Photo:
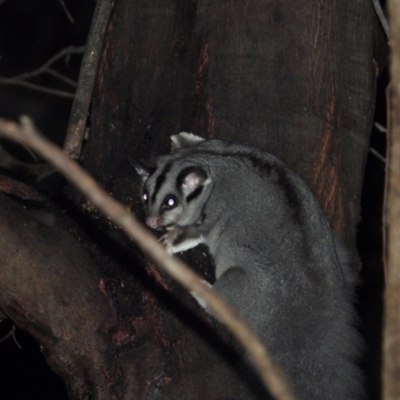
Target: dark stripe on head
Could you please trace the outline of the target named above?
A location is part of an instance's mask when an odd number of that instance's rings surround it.
[[[156,196],[159,190],[164,182],[166,178],[166,174],[170,171],[171,167],[171,163],[170,163],[166,165],[165,166],[158,177],[157,177],[155,186],[154,191],[151,197],[151,202],[154,203],[155,201]]]
[[[200,176],[206,180],[208,176],[207,175],[203,168],[196,166],[192,166],[184,168],[179,174],[178,174],[176,183],[179,190],[181,190],[182,185],[187,175],[191,173],[195,173],[199,176]]]
[[[205,157],[225,157],[250,163],[251,166],[270,179],[273,179],[276,184],[281,190],[286,199],[287,203],[293,211],[294,218],[299,224],[303,223],[306,213],[304,209],[303,200],[299,193],[298,185],[291,177],[288,173],[285,164],[269,153],[262,152],[255,147],[249,146],[246,148],[232,142],[206,140],[198,145],[190,148],[190,155],[194,156],[198,153]],[[199,195],[192,193],[188,197],[194,196],[191,200]],[[186,174],[182,174],[181,183]]]
[[[187,203],[189,203],[196,198],[201,194],[204,188],[204,186],[198,186],[193,192],[189,194],[186,198]]]

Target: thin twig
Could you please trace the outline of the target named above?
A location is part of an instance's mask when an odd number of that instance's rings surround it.
[[[13,338],[15,343],[20,350],[22,350],[22,347],[17,340],[16,335],[15,336],[16,329],[14,329],[12,333]]]
[[[140,247],[156,261],[158,265],[166,271],[189,291],[195,292],[196,295],[203,299],[208,308],[231,330],[249,353],[260,373],[262,380],[277,400],[295,400],[294,396],[284,374],[278,365],[274,363],[268,352],[257,336],[252,332],[242,318],[214,291],[202,283],[202,279],[181,261],[174,257],[169,256],[164,248],[151,233],[128,212],[123,205],[112,198],[103,190],[99,187],[95,180],[64,152],[39,134],[27,117],[22,117],[20,126],[13,122],[0,119],[0,132],[10,139],[17,141],[29,146],[47,160],[68,179],[81,190],[81,191],[93,205],[117,224],[133,239],[138,243]]]
[[[20,344],[18,342],[15,335],[15,332],[17,328],[14,324],[8,334],[7,333],[4,337],[0,338],[0,342],[2,342],[6,340],[11,336],[13,337],[14,341],[19,349],[21,350],[22,348]],[[0,322],[2,322],[1,320]]]
[[[85,129],[90,107],[93,89],[102,47],[106,30],[113,6],[112,0],[98,0],[95,10],[92,23],[88,37],[87,44],[83,58],[78,82],[78,86],[72,107],[71,114],[63,148],[73,159],[79,159],[84,138]]]
[[[381,124],[375,121],[374,123],[374,127],[381,133],[385,133],[386,135],[387,131],[387,128]]]
[[[371,0],[376,13],[383,29],[387,38],[389,39],[389,26],[388,21],[384,13],[379,0]]]
[[[39,85],[26,81],[17,79],[5,78],[0,78],[0,85],[7,85],[18,86],[28,88],[40,92],[60,97],[72,99],[76,96],[74,93],[50,88]]]
[[[366,141],[362,139],[358,136],[351,132],[347,132],[348,136],[359,144],[363,146],[367,146]],[[371,147],[369,147],[369,152],[383,162],[386,163],[386,158],[382,155],[375,149]]]
[[[0,339],[0,343],[7,340],[11,335],[12,337],[16,329],[16,327],[14,324],[11,329],[6,335],[1,338]]]
[[[381,161],[384,163],[386,163],[386,158],[382,155],[375,149],[371,147],[370,146],[370,150],[369,148],[370,153],[374,155],[376,157]]]
[[[75,21],[70,13],[67,8],[65,4],[64,0],[58,0],[62,8],[68,19],[71,23],[75,23]]]
[[[69,85],[75,89],[77,88],[77,82],[67,77],[55,70],[51,68],[45,71],[45,72],[55,77],[61,81]]]
[[[76,95],[70,92],[49,88],[26,81],[27,80],[38,76],[47,73],[66,83],[75,88],[78,85],[72,80],[59,73],[50,67],[56,62],[61,59],[76,54],[82,54],[84,50],[84,46],[78,47],[70,46],[63,49],[58,53],[52,57],[41,66],[35,70],[10,77],[0,77],[0,85],[11,85],[25,87],[37,91],[61,97],[73,99]]]
[[[35,70],[30,72],[23,73],[9,78],[12,79],[29,79],[37,76],[42,74],[48,70],[54,63],[63,58],[70,56],[74,54],[84,54],[85,46],[76,47],[74,46],[70,46],[63,49],[58,53],[52,57],[41,66]]]

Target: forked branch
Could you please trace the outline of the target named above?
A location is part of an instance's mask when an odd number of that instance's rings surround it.
[[[78,47],[70,46],[65,48],[51,58],[40,67],[35,70],[10,77],[0,77],[0,85],[9,85],[25,87],[37,91],[61,97],[73,99],[75,94],[71,92],[45,87],[28,81],[28,80],[44,74],[49,74],[72,87],[76,90],[76,83],[72,80],[51,68],[53,64],[54,64],[61,59],[69,57],[75,54],[82,54],[84,50],[84,47]]]

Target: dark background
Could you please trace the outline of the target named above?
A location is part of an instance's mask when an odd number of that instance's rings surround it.
[[[0,0],[0,77],[8,77],[36,69],[62,49],[71,45],[81,46],[85,43],[95,2],[74,0],[66,1],[66,5],[75,22],[69,20],[59,0]],[[360,274],[361,282],[357,299],[360,312],[360,328],[366,340],[365,356],[362,362],[365,368],[367,379],[368,399],[378,399],[380,390],[380,373],[381,353],[380,349],[382,312],[382,210],[384,187],[385,163],[370,152],[366,164],[362,201],[362,212],[358,238],[358,247],[363,266]],[[0,343],[0,399],[12,400],[17,399],[67,399],[67,395],[62,381],[47,365],[37,343],[22,330],[16,328],[15,337],[21,347],[17,346],[12,336]],[[61,145],[67,126],[72,101],[13,86],[0,86],[0,116],[16,120],[22,115],[30,115],[41,131]],[[385,87],[388,81],[386,72],[379,78],[376,105],[375,120],[386,127]],[[56,69],[76,81],[78,77],[81,56],[73,56],[66,60],[61,60],[55,65]],[[374,127],[371,137],[371,147],[384,156],[386,152],[386,135]],[[49,75],[43,75],[30,81],[46,86],[64,90],[71,90],[66,85],[57,81]],[[2,140],[2,145],[14,156],[26,160],[27,156],[24,150]],[[3,321],[0,325],[0,339],[8,334],[14,325],[9,321]],[[0,173],[6,172],[0,168]]]

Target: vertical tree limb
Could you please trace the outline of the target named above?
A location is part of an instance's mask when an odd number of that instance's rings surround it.
[[[383,399],[388,400],[400,399],[400,381],[399,377],[400,367],[400,0],[389,0],[390,28],[390,43],[392,50],[390,64],[391,81],[390,88],[390,145],[388,153],[387,189],[385,209],[387,248],[386,285],[384,297],[384,321],[383,344]]]
[[[82,62],[78,83],[78,88],[73,102],[69,124],[64,144],[64,150],[74,159],[78,159],[80,155],[92,94],[99,60],[105,34],[113,4],[112,0],[98,0],[95,10]]]

